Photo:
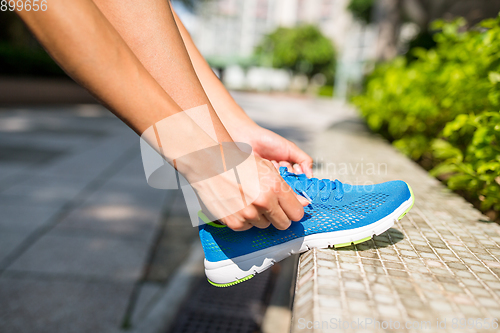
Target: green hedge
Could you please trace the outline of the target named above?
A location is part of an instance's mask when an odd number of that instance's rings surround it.
[[[450,23],[439,21],[433,24],[432,29],[440,32],[434,35],[437,46],[430,50],[418,49],[410,50],[418,58],[410,63],[401,57],[389,63],[379,65],[368,78],[365,93],[353,98],[354,104],[358,106],[371,129],[382,134],[404,153],[422,164],[454,190],[458,190],[484,210],[500,211],[500,17],[486,20],[470,31],[465,31],[465,20],[459,19]]]

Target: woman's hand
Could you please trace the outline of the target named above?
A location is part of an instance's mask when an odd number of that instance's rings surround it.
[[[301,196],[296,194],[283,179],[270,161],[255,156],[255,161],[253,160],[246,165],[239,165],[240,171],[238,175],[241,184],[246,186],[240,186],[230,177],[214,177],[192,185],[201,201],[206,215],[212,220],[218,220],[233,230],[238,231],[247,230],[254,226],[258,228],[266,228],[271,224],[280,230],[285,230],[290,226],[291,222],[300,220],[304,213],[303,207],[310,203]],[[242,204],[242,194],[246,199],[246,204]],[[251,170],[255,170],[255,165],[257,173]]]
[[[283,166],[287,167],[291,172],[300,173],[305,173],[307,177],[312,177],[312,167],[313,161],[311,157],[303,151],[294,143],[271,131],[261,127],[254,123],[249,122],[244,125],[239,125],[237,132],[228,128],[234,141],[238,141],[245,142],[251,145],[255,154],[262,158],[273,162],[276,168]]]

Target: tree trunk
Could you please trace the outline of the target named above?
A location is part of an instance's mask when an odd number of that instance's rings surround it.
[[[397,54],[397,46],[399,33],[401,22],[401,0],[377,0],[375,4],[375,21],[378,25],[379,29],[379,34],[377,44],[377,51],[376,49],[377,60],[383,61],[393,59]]]

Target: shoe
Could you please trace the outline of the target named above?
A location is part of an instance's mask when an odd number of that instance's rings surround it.
[[[203,213],[199,212],[200,222],[199,233],[205,256],[204,262],[206,275],[210,283],[219,287],[227,287],[245,281],[262,272],[292,254],[304,252],[312,248],[343,247],[364,242],[388,230],[397,219],[401,219],[413,206],[414,198],[411,188],[404,181],[392,181],[374,185],[353,185],[343,184],[337,180],[333,181],[325,179],[308,178],[304,175],[291,173],[281,166],[280,174],[296,193],[305,196],[312,203],[304,208],[304,216],[300,221],[292,223],[288,230],[278,230],[272,225],[265,229],[254,228],[244,231],[236,232],[223,225],[209,221]]]

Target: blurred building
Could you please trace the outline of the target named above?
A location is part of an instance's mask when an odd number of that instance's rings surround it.
[[[346,8],[349,0],[213,0],[200,3],[196,8],[196,14],[198,21],[192,31],[193,37],[202,53],[208,58],[218,58],[224,62],[244,59],[252,55],[255,47],[259,43],[263,36],[280,26],[294,26],[301,23],[310,23],[318,25],[323,33],[332,39],[337,49],[341,49],[346,40],[346,33],[353,21],[352,17]]]

